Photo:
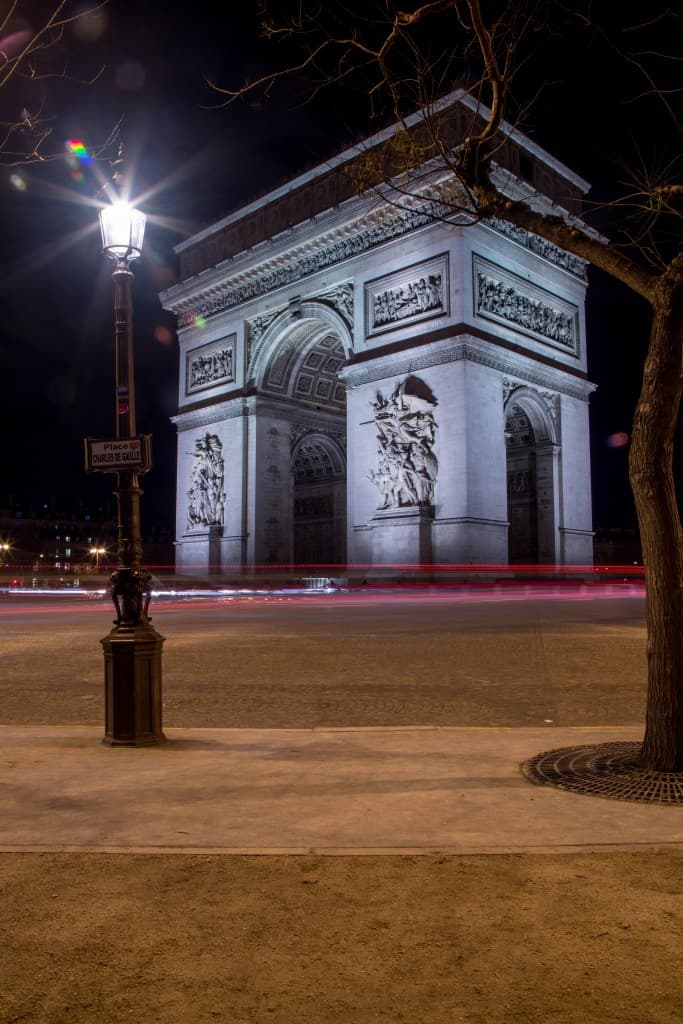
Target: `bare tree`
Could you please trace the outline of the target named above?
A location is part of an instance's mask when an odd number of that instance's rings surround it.
[[[31,3],[26,0],[0,0],[0,162],[7,167],[55,159],[64,155],[63,142],[54,145],[54,113],[51,102],[58,87],[71,83],[90,86],[99,77],[102,68],[84,76],[82,69],[73,67],[66,35],[71,29],[95,33],[109,0],[97,0],[85,5],[75,0],[51,0]]]
[[[650,335],[643,366],[642,387],[635,412],[630,451],[630,477],[640,529],[647,591],[647,643],[648,675],[646,725],[640,756],[641,769],[664,772],[683,772],[683,540],[674,482],[673,449],[683,383],[683,257],[679,251],[681,186],[670,163],[658,171],[641,167],[626,174],[625,185],[610,204],[620,217],[619,235],[611,241],[568,212],[543,213],[533,199],[532,189],[524,199],[510,197],[496,172],[496,157],[515,123],[523,125],[539,100],[533,84],[545,85],[537,70],[541,52],[566,28],[583,33],[584,47],[576,50],[577,73],[596,38],[628,69],[628,87],[638,82],[637,97],[657,103],[680,146],[681,125],[676,111],[677,79],[668,73],[676,48],[661,49],[661,40],[680,30],[680,17],[665,6],[650,7],[639,24],[626,22],[623,11],[617,39],[594,16],[594,5],[547,3],[472,0],[380,1],[375,9],[367,2],[359,9],[318,7],[308,16],[305,0],[301,0],[290,22],[276,24],[264,15],[263,30],[269,39],[303,43],[303,57],[232,90],[212,83],[222,103],[269,93],[280,79],[306,75],[309,95],[329,86],[358,87],[378,110],[384,106],[405,127],[391,141],[392,153],[370,153],[356,164],[359,188],[379,187],[397,203],[415,196],[421,166],[446,168],[454,184],[448,197],[441,196],[434,216],[467,215],[479,219],[498,217],[546,239],[606,272],[646,300],[652,311]],[[476,99],[476,109],[465,132],[454,140],[433,99],[458,82]],[[419,106],[426,111],[418,131],[407,127],[406,114]],[[525,103],[516,102],[513,84],[526,80]],[[652,31],[657,30],[657,44],[651,44]]]

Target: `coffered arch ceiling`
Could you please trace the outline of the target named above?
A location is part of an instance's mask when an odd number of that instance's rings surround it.
[[[284,332],[273,350],[263,372],[261,387],[262,392],[289,398],[332,411],[343,412],[346,406],[346,388],[336,377],[345,362],[345,355],[341,339],[324,324],[316,320],[305,320]]]
[[[343,453],[335,443],[330,438],[323,435],[310,433],[304,436],[297,443],[292,453],[292,473],[295,484],[300,485],[310,484],[341,479],[345,477],[345,462]]]
[[[508,406],[505,423],[506,443],[509,448],[519,448],[531,446],[535,444],[534,432],[528,417],[520,405],[515,403]]]

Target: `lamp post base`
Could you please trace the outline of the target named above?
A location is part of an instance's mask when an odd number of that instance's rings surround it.
[[[116,627],[102,640],[105,668],[105,745],[146,746],[163,743],[165,739],[162,729],[162,683],[161,662],[162,646],[165,638],[148,624],[129,627]]]

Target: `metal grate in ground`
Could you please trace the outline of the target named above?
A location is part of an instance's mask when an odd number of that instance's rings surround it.
[[[637,764],[640,742],[606,742],[598,744],[557,749],[540,753],[522,763],[520,767],[523,774],[529,781],[583,794],[619,800],[668,804],[683,804],[683,773],[664,773],[640,770]]]

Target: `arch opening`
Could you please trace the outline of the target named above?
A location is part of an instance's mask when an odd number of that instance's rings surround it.
[[[256,502],[256,533],[262,536],[263,562],[314,565],[344,564],[346,557],[346,387],[337,375],[347,361],[343,338],[328,320],[309,315],[274,324],[276,330],[261,348],[254,370],[257,395],[266,401],[257,405],[259,420],[265,428],[260,434],[267,458],[257,458],[257,464],[274,464],[275,453],[279,453],[279,469],[262,488],[263,500]]]
[[[508,408],[505,423],[507,475],[507,500],[509,527],[508,542],[508,558],[510,563],[535,563],[539,559],[537,486],[536,469],[536,439],[532,425],[523,408],[518,403],[512,403]]]
[[[555,423],[551,411],[543,398],[530,388],[522,387],[512,393],[505,408],[505,428],[507,475],[508,537],[508,559],[510,563],[551,564],[558,560],[557,481],[559,448]]]
[[[296,564],[327,565],[344,563],[346,559],[346,470],[344,453],[330,438],[320,434],[307,434],[294,445],[292,453],[292,538],[293,560]]]

